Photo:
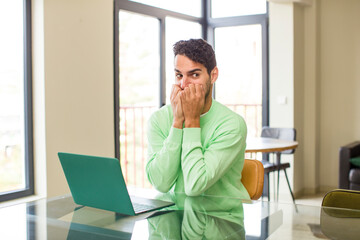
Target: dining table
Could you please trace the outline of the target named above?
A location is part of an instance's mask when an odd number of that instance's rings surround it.
[[[276,153],[288,150],[296,149],[298,145],[298,141],[285,140],[273,138],[261,137],[255,137],[251,138],[248,138],[246,142],[246,147],[245,152],[248,153]]]

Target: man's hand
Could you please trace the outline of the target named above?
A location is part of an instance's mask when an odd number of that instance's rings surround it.
[[[183,112],[185,119],[185,127],[188,128],[196,128],[200,127],[200,116],[203,111],[205,102],[205,91],[202,85],[196,84],[190,84],[189,86],[185,88],[182,92],[180,92],[182,107]]]
[[[181,129],[183,128],[183,124],[185,119],[183,112],[182,105],[180,97],[180,92],[182,92],[182,90],[179,85],[175,84],[173,84],[173,85],[170,97],[171,105],[173,112],[173,127]]]

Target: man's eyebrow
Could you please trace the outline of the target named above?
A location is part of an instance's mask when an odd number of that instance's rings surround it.
[[[194,69],[187,72],[190,73],[190,74],[198,71],[202,71],[202,69],[196,68],[198,69]]]
[[[193,69],[187,72],[187,73],[191,73],[190,74],[198,71],[202,71],[202,69],[198,68],[194,69]],[[174,71],[180,73],[181,73],[181,71],[175,68]]]

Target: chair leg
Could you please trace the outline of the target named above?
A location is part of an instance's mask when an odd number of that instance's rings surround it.
[[[276,201],[276,183],[275,178],[276,180],[275,176],[275,172],[272,172],[273,180],[273,193],[274,201]]]
[[[280,175],[280,169],[278,169],[277,174],[278,172],[277,181],[277,197],[276,201],[280,200],[279,199],[279,189]]]
[[[289,188],[289,192],[290,191],[293,202],[295,205],[295,199],[293,193],[291,189],[290,182],[289,182],[287,174],[286,169],[283,169],[284,171],[287,182]]]
[[[268,201],[270,201],[270,187],[269,176],[269,172],[267,175],[267,193]]]

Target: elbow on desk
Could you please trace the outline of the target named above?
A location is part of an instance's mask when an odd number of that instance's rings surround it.
[[[184,186],[185,194],[188,196],[193,196],[191,197],[199,196],[204,193],[207,189],[209,185],[206,183],[208,183],[207,176],[204,172],[201,176],[191,177],[184,177]]]
[[[204,193],[205,189],[204,188],[200,188],[194,185],[190,185],[192,186],[185,186],[185,194],[188,196],[194,197],[199,196]]]
[[[173,184],[170,183],[166,181],[162,178],[158,179],[152,179],[148,174],[148,177],[149,181],[156,190],[160,192],[165,193],[169,192]]]
[[[171,189],[172,185],[167,182],[162,178],[158,179],[154,179],[150,177],[152,176],[148,174],[148,179],[152,186],[158,191],[163,193],[167,193]]]
[[[160,184],[158,185],[152,184],[156,190],[162,193],[166,193],[170,191],[171,187],[168,186],[164,184]]]

